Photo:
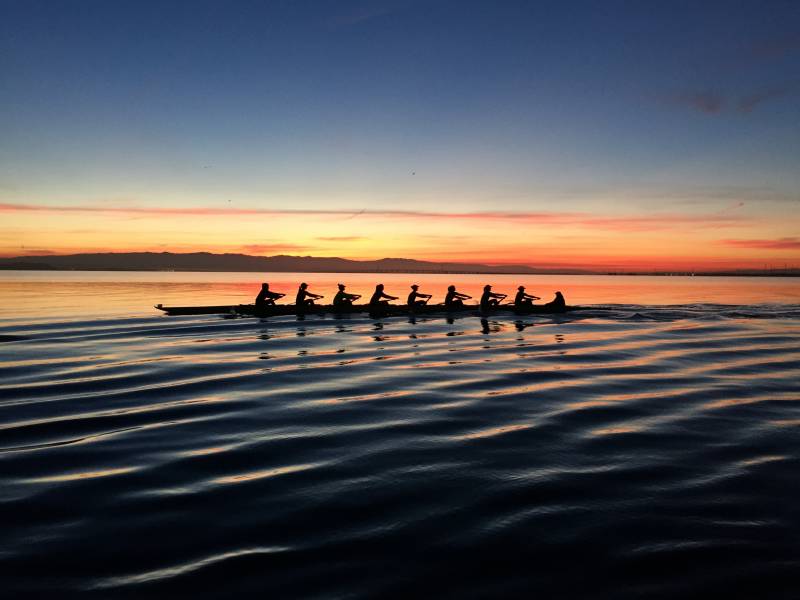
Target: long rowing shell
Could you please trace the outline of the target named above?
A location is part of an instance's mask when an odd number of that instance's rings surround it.
[[[298,311],[296,305],[277,305],[258,310],[253,304],[206,306],[165,306],[159,304],[154,307],[171,316],[186,315],[223,314],[246,316],[254,316],[263,318],[277,316],[293,315],[366,313],[375,316],[422,316],[432,314],[467,314],[472,313],[479,316],[485,316],[506,312],[522,315],[543,314],[556,314],[578,310],[582,308],[577,306],[551,307],[544,305],[536,305],[522,309],[516,309],[512,305],[499,306],[487,314],[481,311],[479,305],[465,305],[461,307],[448,309],[443,305],[427,305],[409,310],[408,305],[385,305],[375,310],[366,304],[353,306],[344,310],[335,308],[331,305],[313,305]]]

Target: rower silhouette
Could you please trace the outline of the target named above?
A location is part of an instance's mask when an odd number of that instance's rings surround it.
[[[299,310],[314,306],[314,301],[323,298],[323,296],[307,291],[308,283],[301,283],[296,296],[296,308]]]
[[[545,304],[544,307],[551,310],[556,311],[564,311],[566,307],[565,299],[560,291],[555,291],[555,297],[552,301]]]
[[[514,304],[515,308],[529,308],[533,306],[533,301],[540,299],[539,297],[525,293],[525,286],[519,286],[518,291],[515,297]]]
[[[480,302],[480,307],[481,311],[488,311],[495,307],[497,307],[501,301],[507,297],[508,295],[491,292],[492,286],[487,284],[484,289]]]
[[[407,303],[409,310],[413,310],[414,308],[421,307],[425,306],[432,297],[432,295],[418,292],[419,286],[416,284],[411,285],[412,292],[408,296]],[[423,300],[417,300],[417,298],[423,298]]]
[[[269,283],[262,283],[261,291],[260,291],[255,300],[255,309],[262,310],[269,306],[275,306],[275,300],[280,299],[286,295],[282,293],[273,292],[269,290]]]
[[[464,300],[473,298],[471,296],[457,292],[455,285],[449,285],[447,293],[445,297],[445,307],[449,310],[459,309],[464,306],[463,301]]]
[[[353,303],[354,301],[359,299],[361,296],[357,294],[350,294],[345,292],[345,284],[338,284],[338,291],[333,300],[333,308],[340,311],[343,310],[348,310],[352,309]]]
[[[392,296],[384,293],[384,284],[378,284],[375,291],[370,300],[369,304],[370,310],[375,311],[376,309],[380,310],[385,308],[388,304],[390,300],[397,300],[397,297]]]

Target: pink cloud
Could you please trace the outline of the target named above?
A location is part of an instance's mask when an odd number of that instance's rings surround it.
[[[503,211],[475,212],[437,212],[382,210],[367,211],[339,210],[231,208],[195,207],[146,207],[62,206],[0,203],[0,212],[34,212],[117,214],[127,216],[215,216],[219,217],[234,216],[290,216],[294,215],[323,216],[340,216],[350,218],[370,218],[379,217],[421,219],[470,220],[485,222],[521,222],[536,225],[575,226],[625,232],[666,230],[678,227],[689,229],[737,227],[749,224],[748,220],[741,216],[721,213],[700,215],[670,214],[617,216],[609,217],[577,212],[525,212]]]

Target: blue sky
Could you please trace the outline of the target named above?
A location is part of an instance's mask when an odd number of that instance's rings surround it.
[[[223,206],[320,209],[385,208],[537,211],[554,208],[626,213],[648,210],[717,211],[742,202],[746,210],[776,216],[797,214],[800,185],[800,2],[666,2],[644,1],[569,2],[412,0],[338,1],[215,1],[0,0],[0,202],[45,205]]]

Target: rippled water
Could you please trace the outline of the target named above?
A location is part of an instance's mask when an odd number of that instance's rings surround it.
[[[546,597],[796,597],[800,546],[800,305],[615,306],[555,317],[479,319],[475,317],[371,320],[364,317],[255,320],[246,318],[137,316],[94,319],[6,319],[0,326],[0,580],[10,596],[173,597],[225,597],[530,596],[539,591]]]

